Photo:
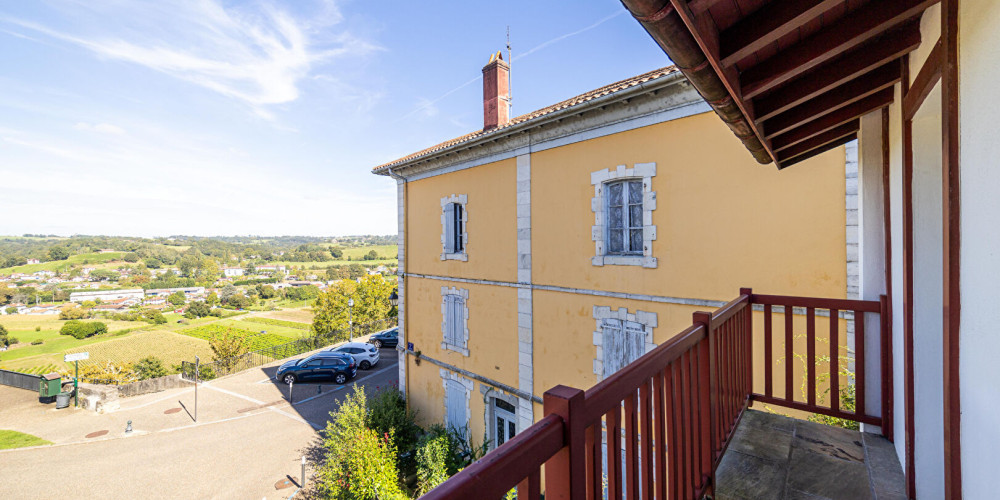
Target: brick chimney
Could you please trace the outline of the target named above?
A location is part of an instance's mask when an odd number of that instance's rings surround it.
[[[484,130],[490,130],[509,123],[510,100],[509,77],[510,65],[502,59],[501,51],[492,55],[489,63],[483,67],[483,97],[484,119]]]

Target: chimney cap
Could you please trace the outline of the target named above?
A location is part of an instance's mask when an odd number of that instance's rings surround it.
[[[490,59],[488,64],[492,63],[496,61],[503,61],[502,55],[502,51],[498,51],[494,54],[491,53]]]

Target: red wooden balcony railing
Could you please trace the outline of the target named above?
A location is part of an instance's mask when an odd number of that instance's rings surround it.
[[[885,313],[885,302],[754,295],[750,289],[741,289],[741,296],[712,313],[695,312],[692,326],[586,391],[560,385],[544,393],[544,418],[424,496],[428,499],[499,499],[516,486],[519,499],[539,500],[544,467],[546,499],[657,499],[698,498],[712,491],[715,470],[746,408],[755,400],[796,409],[880,425],[888,415],[885,402],[880,417],[867,414],[863,400],[865,392],[864,361],[864,313]],[[854,311],[855,325],[857,411],[851,411],[838,406],[841,350],[839,332],[841,310]],[[830,318],[828,375],[831,397],[830,405],[818,404],[816,394],[822,378],[816,373],[815,309],[826,309]],[[794,397],[792,359],[796,359],[793,308],[806,308],[806,396],[802,402]],[[779,396],[771,389],[778,359],[774,357],[772,329],[774,306],[782,306],[786,327],[784,341],[785,391]],[[754,394],[753,304],[763,304],[763,379],[764,394]],[[881,324],[882,366],[886,366],[887,333],[884,320]],[[891,389],[891,373],[883,372],[883,396]]]

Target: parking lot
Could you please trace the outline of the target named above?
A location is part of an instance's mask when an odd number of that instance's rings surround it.
[[[75,408],[56,410],[54,404],[40,405],[35,392],[0,386],[0,428],[29,433],[53,442],[51,446],[0,451],[0,498],[56,498],[71,493],[76,497],[136,498],[139,491],[151,492],[151,496],[173,498],[288,498],[297,486],[276,490],[275,483],[287,478],[299,482],[301,457],[315,452],[321,430],[340,399],[359,383],[368,392],[397,384],[397,359],[395,349],[382,349],[380,362],[370,370],[359,371],[355,379],[343,386],[325,382],[295,384],[289,402],[289,387],[272,378],[281,361],[198,385],[196,403],[194,387],[175,389],[121,400],[121,410],[102,415]],[[38,476],[38,470],[52,470],[53,484],[46,486],[29,478]],[[125,428],[131,420],[133,432],[126,434]]]

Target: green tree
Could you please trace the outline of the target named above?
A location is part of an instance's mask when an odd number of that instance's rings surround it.
[[[186,311],[184,316],[190,319],[193,318],[199,318],[209,316],[211,310],[205,301],[193,301],[189,306]]]
[[[208,305],[213,307],[219,304],[219,297],[217,293],[215,292],[210,292],[206,298],[206,302]]]
[[[229,283],[224,286],[220,292],[220,297],[222,302],[224,303],[228,301],[228,299],[237,293],[236,287]]]
[[[2,325],[0,325],[0,346],[6,347],[13,343],[11,338],[9,337],[8,330]]]
[[[140,259],[139,255],[134,252],[129,252],[129,253],[124,254],[123,259],[125,262],[134,263],[138,262]]]
[[[76,304],[73,304],[62,307],[59,316],[59,320],[77,320],[85,318],[89,316],[89,311],[85,309],[76,306]]]
[[[334,259],[341,259],[343,256],[343,250],[340,248],[333,248],[329,251]]]
[[[226,371],[232,368],[235,364],[235,358],[249,352],[250,348],[250,343],[248,338],[240,334],[231,328],[227,328],[220,334],[213,334],[209,341],[210,347],[213,353],[214,359],[219,367]]]
[[[181,291],[177,291],[168,296],[167,301],[172,304],[176,306],[182,305],[186,303],[186,298],[185,294]]]
[[[207,258],[202,260],[200,270],[202,276],[204,280],[214,283],[222,274],[221,266],[213,259]]]
[[[343,280],[319,295],[314,308],[315,314],[312,328],[318,333],[324,334],[336,331],[344,331],[348,328],[349,310],[355,325],[360,325],[388,317],[391,306],[388,300],[394,286],[381,275],[371,275],[358,282],[350,280]],[[347,304],[349,299],[354,299],[354,308],[349,308]]]
[[[7,307],[6,310],[5,310],[8,315],[17,314],[18,310],[18,308],[16,307],[10,306],[12,307]]]
[[[154,257],[149,257],[144,261],[147,268],[152,269],[159,269],[163,266],[162,261]]]
[[[353,280],[359,278],[361,278],[367,275],[367,270],[360,264],[355,263],[349,265],[347,269],[348,273],[348,277]]]
[[[364,256],[364,260],[376,260],[379,258],[377,253],[375,250],[371,250]]]
[[[66,260],[70,257],[70,252],[68,248],[61,246],[57,246],[49,249],[48,253],[51,260]]]
[[[258,294],[261,299],[271,299],[277,296],[277,293],[273,286],[267,285],[258,285],[256,288]]]
[[[140,380],[162,377],[167,375],[167,371],[160,359],[154,356],[150,356],[140,360],[134,364],[133,368]]]

